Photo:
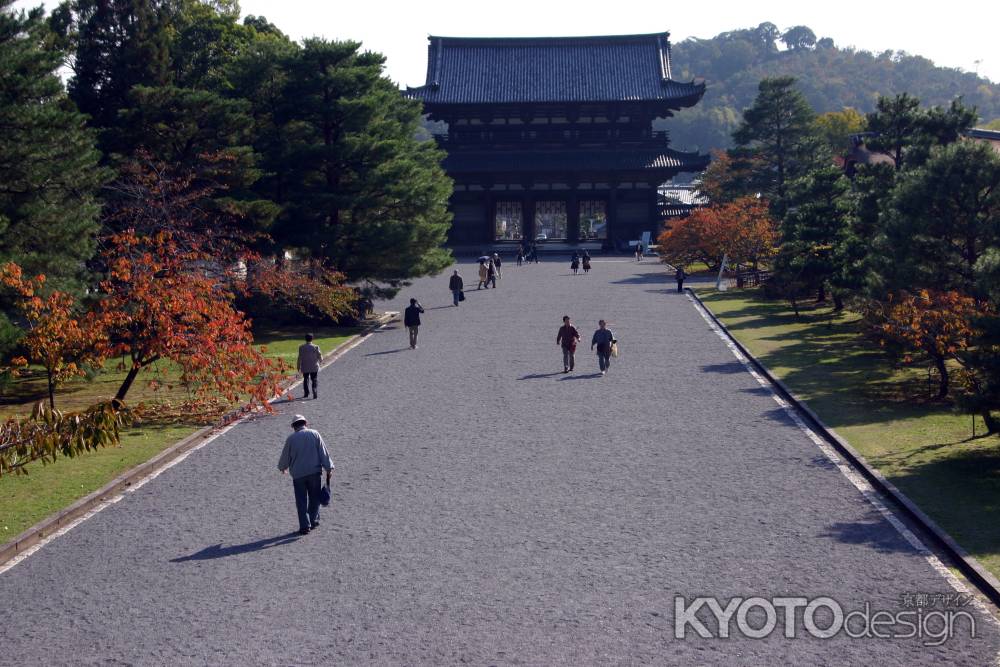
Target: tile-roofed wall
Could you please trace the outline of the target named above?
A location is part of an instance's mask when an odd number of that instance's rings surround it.
[[[704,85],[671,81],[670,43],[666,32],[645,35],[549,38],[462,38],[430,37],[426,86],[407,90],[408,94],[429,103],[458,104],[484,104],[560,102],[658,101],[700,96]]]

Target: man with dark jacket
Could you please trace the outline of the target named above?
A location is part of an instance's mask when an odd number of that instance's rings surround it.
[[[322,437],[317,431],[307,428],[307,419],[301,415],[295,415],[291,424],[294,431],[286,440],[278,464],[279,471],[292,476],[300,534],[308,534],[310,530],[318,528],[322,471],[326,470],[326,481],[329,486],[332,471],[334,467]]]
[[[459,307],[460,297],[464,287],[464,282],[457,269],[456,269],[450,279],[449,284],[449,288],[453,295],[454,306]]]
[[[417,341],[418,329],[421,323],[420,314],[425,311],[415,298],[411,298],[409,307],[404,310],[404,325],[408,330],[411,349],[417,349]]]
[[[602,319],[599,322],[599,328],[593,333],[591,349],[593,350],[596,346],[600,372],[602,376],[607,374],[610,367],[610,362],[612,351],[612,347],[615,342],[614,335],[612,331],[606,328],[606,321]]]
[[[561,346],[563,353],[564,369],[564,373],[568,373],[574,369],[575,361],[575,352],[577,344],[581,337],[577,329],[571,323],[569,316],[563,316],[563,324],[557,335],[557,344]]]
[[[687,275],[683,268],[677,267],[675,274],[675,279],[677,283],[677,292],[680,293],[683,291],[683,283]]]

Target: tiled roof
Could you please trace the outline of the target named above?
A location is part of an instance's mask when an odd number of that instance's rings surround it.
[[[431,104],[493,104],[638,101],[674,101],[683,106],[694,104],[704,92],[704,84],[678,82],[671,80],[671,56],[668,32],[640,35],[592,37],[530,38],[456,38],[431,36],[429,40],[427,77],[425,86],[407,89],[407,95]]]
[[[456,151],[448,154],[443,163],[445,170],[451,174],[466,173],[530,172],[635,171],[666,169],[685,171],[700,171],[706,168],[710,160],[708,156],[660,148],[638,149],[585,149],[558,151],[523,151],[507,153],[496,151]]]

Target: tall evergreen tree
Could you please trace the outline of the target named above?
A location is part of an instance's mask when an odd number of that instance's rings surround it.
[[[383,58],[380,54],[358,52],[359,44],[309,39],[291,61],[282,117],[286,136],[282,164],[273,166],[289,175],[284,213],[274,233],[279,242],[305,249],[311,254],[328,260],[351,279],[370,279],[392,283],[441,270],[450,263],[450,254],[442,246],[451,219],[446,207],[452,184],[439,165],[443,155],[434,143],[415,139],[421,116],[420,103],[403,98],[394,84],[382,75]]]
[[[886,227],[887,246],[893,249],[893,284],[885,285],[889,289],[932,288],[942,290],[956,290],[982,299],[983,294],[977,273],[977,264],[989,249],[1000,247],[1000,159],[988,145],[962,141],[947,146],[935,148],[926,164],[903,175],[895,188],[890,206],[892,214]]]
[[[775,264],[778,280],[799,290],[815,291],[819,302],[825,301],[828,287],[837,287],[836,280],[842,274],[843,262],[839,252],[847,233],[850,207],[848,195],[851,185],[838,167],[829,166],[811,171],[803,177],[792,182],[785,219],[782,224],[782,241]],[[833,293],[836,310],[843,308],[842,295],[835,289]]]
[[[70,95],[81,111],[91,116],[93,126],[102,129],[117,126],[119,110],[129,107],[129,93],[135,85],[158,86],[170,83],[168,26],[169,16],[167,0],[70,0],[67,7],[73,22],[66,28],[73,31],[76,51],[73,61],[73,76],[69,84]],[[106,150],[126,150],[130,147],[105,145]]]
[[[73,287],[85,272],[85,263],[94,252],[99,206],[96,200],[97,191],[108,176],[98,165],[100,156],[95,148],[93,134],[85,128],[85,119],[67,97],[57,73],[64,55],[55,49],[41,9],[18,13],[12,10],[12,0],[0,0],[0,172],[0,262],[14,261],[31,274],[45,273],[57,287]]]
[[[783,219],[787,204],[786,199],[788,182],[805,174],[812,166],[828,163],[828,157],[816,130],[814,113],[800,92],[796,90],[794,77],[778,77],[760,81],[758,95],[751,107],[744,111],[742,123],[732,136],[737,147],[732,153],[733,157],[752,160],[755,164],[756,182],[752,184],[772,202],[772,210],[777,218]]]

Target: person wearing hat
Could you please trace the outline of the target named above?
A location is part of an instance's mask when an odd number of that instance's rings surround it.
[[[295,431],[286,440],[278,464],[279,471],[292,477],[296,505],[299,523],[299,532],[304,535],[319,526],[319,514],[322,470],[326,470],[326,482],[329,486],[332,471],[334,467],[322,437],[316,430],[307,428],[307,419],[297,413],[290,424]]]

